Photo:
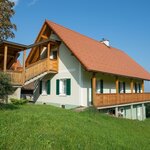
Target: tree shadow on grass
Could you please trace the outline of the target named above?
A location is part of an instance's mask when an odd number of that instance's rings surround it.
[[[11,104],[6,104],[0,103],[0,111],[3,110],[12,110],[19,109],[19,106]]]

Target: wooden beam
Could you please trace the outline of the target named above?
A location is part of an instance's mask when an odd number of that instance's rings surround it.
[[[116,78],[116,92],[118,95],[119,91],[119,80],[117,76]]]
[[[51,47],[50,43],[48,43],[47,48],[47,57],[49,60],[50,54],[50,47],[51,49],[50,45]]]
[[[132,78],[130,84],[131,93],[133,93],[133,89],[134,83]]]
[[[16,56],[8,55],[6,56],[9,57],[14,58]],[[0,54],[0,56],[4,56],[4,54]]]
[[[144,80],[142,80],[142,93],[144,93],[144,87],[145,89],[144,84]]]
[[[48,39],[48,37],[44,35],[42,35],[40,36],[44,39]]]
[[[95,101],[96,89],[96,75],[97,74],[93,73],[92,80],[92,103],[95,107],[95,102],[94,99]]]
[[[8,46],[6,44],[4,47],[4,68],[3,69],[5,73],[7,69],[7,56]]]
[[[39,46],[40,45],[42,45],[46,43],[50,43],[54,45],[59,45],[60,43],[60,42],[55,40],[49,39],[42,41],[32,44],[28,46],[27,45],[27,49],[28,49]]]
[[[25,71],[26,71],[25,67],[26,55],[26,50],[24,50],[23,53],[23,84],[25,81],[25,77],[26,79],[25,75]]]

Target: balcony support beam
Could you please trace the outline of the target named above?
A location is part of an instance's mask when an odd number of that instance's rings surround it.
[[[133,93],[133,88],[134,82],[133,84],[133,80],[132,78],[130,85],[131,93]]]
[[[116,79],[116,94],[119,94],[119,80],[117,76]]]
[[[25,75],[26,67],[25,69],[26,56],[26,50],[24,50],[23,53],[23,76],[24,80],[23,78],[23,84],[25,81],[25,77],[26,79]]]
[[[96,89],[96,75],[97,74],[93,73],[92,80],[92,103],[95,107],[95,103]]]
[[[7,68],[7,58],[8,46],[6,44],[4,47],[4,62],[3,71],[6,72]]]

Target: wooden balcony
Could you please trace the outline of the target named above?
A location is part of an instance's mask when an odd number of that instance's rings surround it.
[[[53,73],[57,73],[58,69],[58,64],[57,60],[52,60],[45,58],[47,59],[40,60],[35,63],[32,64],[25,68],[25,71],[21,70],[23,71],[6,70],[6,72],[9,76],[11,80],[12,85],[17,86],[21,86],[27,81],[28,81],[41,74],[46,73],[52,72]]]
[[[7,72],[5,72],[9,75],[11,82],[11,84],[17,86],[18,85],[22,85],[24,80],[22,79],[24,79],[23,76],[23,72],[21,71],[15,71],[7,70]]]
[[[126,104],[130,103],[134,103],[141,102],[150,101],[150,93],[127,93],[125,94],[95,94],[93,101],[94,106],[97,107],[104,107],[116,105]]]

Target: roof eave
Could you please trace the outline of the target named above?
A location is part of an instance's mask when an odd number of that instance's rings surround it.
[[[106,72],[95,70],[87,68],[85,69],[89,72],[100,73],[107,74],[115,76],[119,76],[129,78],[133,78],[147,81],[150,81],[150,78],[144,78],[132,76],[127,75],[117,74]]]

